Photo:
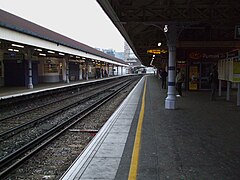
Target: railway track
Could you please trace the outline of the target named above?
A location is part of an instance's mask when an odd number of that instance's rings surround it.
[[[15,149],[13,153],[10,153],[2,158],[0,161],[0,170],[1,168],[0,178],[5,176],[7,174],[13,169],[27,159],[37,152],[43,147],[54,139],[59,136],[68,129],[78,122],[81,121],[82,118],[86,116],[106,102],[120,92],[125,88],[131,84],[133,80],[126,81],[128,82],[118,84],[118,88],[117,89],[115,85],[104,90],[104,92],[108,92],[106,93],[100,92],[96,93],[101,96],[101,98],[89,100],[92,98],[88,98],[88,102],[91,101],[95,101],[92,103],[88,103],[88,105],[83,108],[80,109],[82,110],[78,110],[78,113],[74,113],[72,116],[68,116],[67,120],[62,122],[57,125],[54,126],[42,134],[32,140],[28,143],[23,146],[20,147],[22,148]]]
[[[117,85],[122,83],[126,80],[122,80],[119,82],[111,83],[102,85],[76,93],[73,94],[69,96],[60,98],[59,99],[55,99],[50,102],[41,105],[36,107],[31,108],[27,110],[24,110],[9,116],[0,119],[0,141],[5,139],[12,135],[13,135],[25,128],[29,127],[30,125],[34,125],[41,122],[46,119],[52,117],[61,112],[67,110],[72,107],[78,104],[86,101],[97,95],[99,92],[99,94],[110,88],[112,88]]]
[[[36,111],[40,109],[56,103],[60,102],[76,97],[80,95],[83,95],[90,92],[95,90],[104,88],[110,85],[112,85],[117,82],[115,82],[109,81],[111,82],[104,82],[103,84],[91,85],[91,84],[85,87],[79,86],[72,88],[68,91],[59,93],[57,91],[54,96],[53,94],[48,95],[44,95],[44,97],[38,97],[37,95],[37,98],[31,100],[30,105],[26,106],[26,108],[20,108],[25,106],[25,104],[29,104],[29,100],[26,100],[27,102],[22,103],[19,105],[14,104],[13,107],[8,107],[9,105],[11,106],[11,102],[7,105],[4,106],[9,108],[4,108],[4,111],[1,110],[1,113],[0,122],[15,118],[20,116],[31,112],[36,110]],[[124,81],[128,78],[123,78],[118,81]],[[49,97],[51,95],[50,99]]]

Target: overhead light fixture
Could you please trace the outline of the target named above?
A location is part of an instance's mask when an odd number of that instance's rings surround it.
[[[42,52],[42,49],[37,48],[33,49],[40,52]]]
[[[24,48],[24,46],[16,44],[12,44],[12,46],[22,48]]]
[[[165,25],[164,27],[164,31],[165,33],[168,32],[168,25]]]
[[[87,59],[84,57],[82,57],[82,59]]]
[[[58,54],[60,55],[64,55],[66,54],[60,53]]]
[[[161,46],[161,42],[160,43],[159,41],[158,46]]]
[[[41,56],[46,56],[46,54],[40,53],[38,54]]]
[[[46,51],[49,53],[54,54],[56,52],[50,51]]]
[[[155,57],[155,54],[153,54],[153,57]]]
[[[18,49],[13,49],[9,48],[8,51],[20,52],[19,51]]]
[[[81,57],[77,56],[75,57],[78,59]]]

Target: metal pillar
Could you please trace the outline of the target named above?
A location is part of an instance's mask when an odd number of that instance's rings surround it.
[[[165,100],[165,109],[176,109],[176,92],[175,88],[176,64],[176,52],[177,34],[177,29],[176,25],[173,24],[168,26],[168,30],[165,31],[165,33],[167,37],[167,42],[169,54],[168,65],[168,89],[167,96]]]
[[[82,74],[82,67],[80,62],[79,65],[79,80],[82,80],[83,79]]]
[[[114,77],[114,64],[112,64],[112,73]]]
[[[226,100],[229,101],[230,99],[230,88],[231,82],[229,81],[227,81],[227,91]]]
[[[69,58],[67,57],[66,56],[65,61],[66,67],[65,65],[66,69],[66,83],[69,83],[69,60],[68,62]]]
[[[123,66],[121,66],[121,75],[123,75]]]
[[[100,62],[100,79],[104,78],[103,77],[103,74],[102,71],[103,73],[102,68],[102,62]]]
[[[119,74],[118,65],[117,67],[116,65],[117,69],[117,77]]]
[[[88,65],[88,61],[86,61],[86,79],[87,81],[89,77],[88,76],[88,67],[89,69]]]
[[[110,77],[109,66],[109,64],[107,64],[107,71],[108,77]]]
[[[219,78],[219,96],[223,95],[222,94],[222,85],[221,84],[222,82]]]
[[[240,106],[240,83],[238,83],[237,86],[238,86],[237,97],[237,106]]]
[[[33,89],[32,76],[32,62],[29,58],[28,63],[28,75],[29,79],[28,86],[29,89]]]

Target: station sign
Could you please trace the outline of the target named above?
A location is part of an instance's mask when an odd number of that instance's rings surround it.
[[[168,51],[164,49],[151,49],[147,50],[148,55],[149,54],[153,54],[157,55],[158,54],[167,53]]]

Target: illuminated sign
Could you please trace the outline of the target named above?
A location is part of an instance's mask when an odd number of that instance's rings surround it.
[[[146,51],[148,52],[146,53],[151,54],[156,54],[167,53],[167,50],[161,49],[151,49]]]

